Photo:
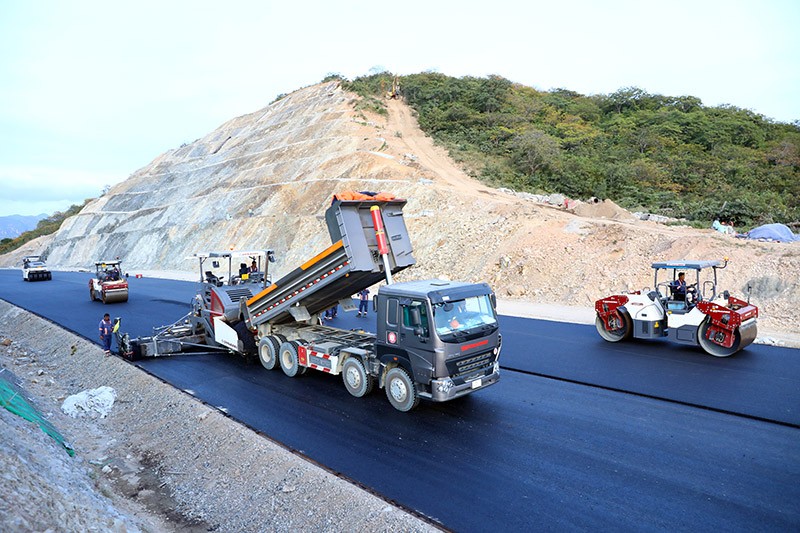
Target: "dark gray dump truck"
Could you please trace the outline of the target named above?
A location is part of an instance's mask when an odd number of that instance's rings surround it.
[[[279,367],[288,377],[297,377],[311,369],[342,376],[345,387],[352,396],[363,397],[377,387],[384,389],[391,404],[400,411],[411,411],[422,398],[438,402],[454,399],[487,387],[498,382],[501,341],[495,308],[497,300],[487,283],[472,284],[438,279],[393,283],[392,276],[416,263],[402,212],[406,200],[335,200],[325,213],[332,245],[273,283],[265,276],[232,284],[205,281],[187,321],[171,326],[170,334],[133,341],[141,356],[182,350],[179,336],[186,334],[187,346],[212,345],[255,357],[269,370]],[[339,329],[321,324],[320,315],[336,304],[352,310],[353,295],[384,280],[372,302],[377,317],[376,334]]]

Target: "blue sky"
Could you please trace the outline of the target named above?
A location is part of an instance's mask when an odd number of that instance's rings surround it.
[[[732,104],[787,123],[800,119],[800,1],[587,1],[426,1],[384,2],[347,0],[335,2],[210,1],[140,1],[136,2],[0,0],[0,215],[51,213],[100,194],[104,186],[118,183],[162,153],[204,135],[231,118],[263,108],[278,95],[320,81],[326,74],[336,72],[352,79],[379,67],[402,75],[431,70],[454,76],[496,74],[539,89],[565,88],[587,94],[611,93],[622,87],[637,86],[653,94],[698,96],[706,105]]]

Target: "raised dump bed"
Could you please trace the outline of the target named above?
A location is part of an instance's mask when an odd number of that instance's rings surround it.
[[[359,291],[385,279],[387,265],[393,275],[415,263],[409,238],[402,211],[406,200],[375,201],[335,200],[326,212],[325,218],[332,241],[332,245],[246,301],[245,318],[248,327],[253,329],[266,322],[277,324],[306,319],[335,305],[341,300],[348,299]],[[384,259],[379,250],[380,228],[376,231],[376,217],[380,217],[377,225],[384,227],[387,252]]]

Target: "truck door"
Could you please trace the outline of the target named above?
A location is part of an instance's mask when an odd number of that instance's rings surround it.
[[[414,372],[415,382],[426,383],[431,379],[433,371],[433,352],[434,348],[431,336],[428,308],[426,300],[404,299],[400,302],[401,319],[399,325],[399,344],[405,348]]]

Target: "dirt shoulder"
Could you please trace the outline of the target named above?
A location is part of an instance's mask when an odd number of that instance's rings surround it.
[[[0,531],[83,530],[130,531],[287,531],[334,530],[435,531],[430,525],[315,465],[236,422],[211,407],[141,371],[117,357],[104,357],[100,347],[1,300],[0,305],[0,378],[13,373],[24,392],[75,449],[75,456],[70,458],[62,447],[33,424],[0,408],[0,466],[5,482],[0,490]],[[71,418],[60,410],[66,396],[103,386],[113,387],[117,398],[107,418]]]

